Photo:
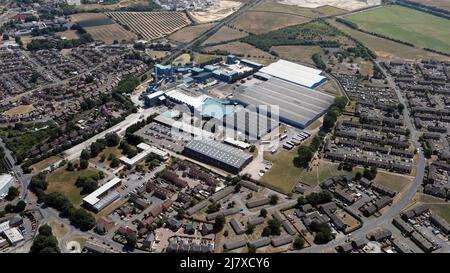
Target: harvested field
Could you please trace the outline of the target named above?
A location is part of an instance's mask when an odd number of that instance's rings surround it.
[[[238,29],[242,29],[250,33],[259,34],[282,28],[293,25],[301,24],[310,21],[310,19],[302,16],[296,15],[287,14],[281,15],[277,13],[266,12],[252,11],[248,11],[231,23],[233,24],[233,26]]]
[[[274,51],[281,57],[279,58],[285,59],[296,62],[308,64],[315,65],[315,64],[312,59],[312,55],[316,53],[320,53],[322,51],[320,47],[318,46],[273,46],[270,51]]]
[[[358,40],[366,46],[375,52],[379,58],[385,59],[389,59],[400,58],[407,60],[426,59],[430,59],[444,61],[450,61],[450,58],[437,54],[425,51],[425,50],[408,46],[371,35],[355,30],[344,25],[336,22],[333,20],[328,20],[329,23]]]
[[[126,41],[131,41],[137,39],[137,35],[131,32],[126,30],[118,24],[114,24],[91,27],[85,28],[87,32],[91,34],[94,39],[103,41],[108,44],[113,44],[114,40],[121,41],[125,40]]]
[[[308,8],[316,8],[321,6],[328,5],[342,9],[349,10],[355,10],[365,8],[372,6],[380,5],[382,0],[278,0],[277,2],[282,4],[291,5]]]
[[[163,58],[169,55],[171,53],[168,51],[162,51],[150,50],[146,50],[146,54],[152,57],[153,58],[157,59],[159,58]]]
[[[4,112],[3,115],[9,116],[13,116],[17,115],[26,114],[33,111],[35,109],[33,105],[21,105],[10,109]]]
[[[190,20],[184,12],[107,12],[106,14],[122,25],[126,25],[132,31],[139,35],[141,35],[143,39],[150,40],[161,38],[170,34],[185,26],[190,24]]]
[[[243,2],[232,0],[219,0],[217,6],[206,11],[194,11],[190,12],[191,17],[196,21],[200,23],[212,22],[220,20],[230,15],[240,8]]]
[[[425,48],[429,48],[450,54],[450,37],[449,33],[450,25],[450,20],[412,9],[395,5],[391,5],[346,16],[344,18],[356,24],[361,29],[402,41],[407,42],[419,47]]]
[[[188,43],[190,42],[211,28],[216,24],[214,23],[205,23],[207,24],[202,24],[190,26],[188,26],[179,30],[167,37],[171,40],[178,42],[184,43]]]
[[[268,53],[250,45],[246,43],[240,42],[233,42],[231,43],[214,46],[204,48],[205,51],[213,53],[215,51],[221,51],[242,56],[249,57],[266,58],[270,58],[274,57],[272,56]]]
[[[346,10],[331,6],[327,5],[322,6],[315,8],[307,8],[303,7],[284,4],[280,3],[275,0],[267,0],[261,4],[251,9],[251,10],[260,11],[282,13],[299,15],[310,18],[314,18],[333,15],[341,14],[347,12]]]
[[[232,28],[228,26],[224,26],[218,30],[216,33],[207,39],[203,44],[204,45],[218,43],[233,40],[242,38],[247,36],[248,35],[245,31],[241,31],[235,28]]]

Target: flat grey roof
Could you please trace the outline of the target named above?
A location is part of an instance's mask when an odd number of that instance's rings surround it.
[[[241,168],[248,160],[252,158],[251,154],[244,152],[239,149],[216,141],[207,139],[200,140],[193,140],[184,147],[186,148],[226,164],[237,168]]]
[[[275,105],[279,106],[279,116],[302,124],[306,124],[320,115],[325,111],[333,104],[335,97],[315,90],[275,78],[268,79],[269,80],[246,87],[242,92],[237,92],[233,95],[235,100],[244,104],[258,106],[261,114],[262,112],[259,106],[264,105]],[[268,110],[268,112],[274,113]]]

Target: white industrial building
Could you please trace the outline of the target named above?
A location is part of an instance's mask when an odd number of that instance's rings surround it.
[[[14,181],[13,176],[12,176],[9,174],[1,174],[0,177],[0,199],[6,196],[10,187],[13,186]]]
[[[120,197],[119,193],[113,190],[121,185],[121,180],[122,179],[115,177],[84,198],[83,199],[84,204],[95,211],[100,211],[107,206]]]
[[[23,236],[17,228],[11,228],[9,229],[4,231],[3,233],[6,238],[7,241],[13,246],[14,246],[19,242],[23,240],[24,240],[24,238]]]
[[[259,75],[267,74],[274,77],[310,88],[314,88],[326,81],[326,77],[322,76],[321,74],[323,71],[280,59],[278,61],[260,69],[258,76]]]
[[[157,148],[153,146],[151,146],[145,143],[141,143],[136,146],[142,151],[132,158],[131,159],[125,156],[120,157],[120,161],[128,166],[133,166],[140,161],[144,159],[150,154],[154,154],[165,160],[168,159],[168,154],[167,152]]]

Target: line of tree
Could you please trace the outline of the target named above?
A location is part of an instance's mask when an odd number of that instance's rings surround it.
[[[48,186],[48,182],[46,181],[46,177],[44,173],[39,173],[31,178],[30,189],[35,193],[38,198],[38,202],[43,202],[44,204],[57,210],[60,212],[62,217],[66,217],[70,220],[72,225],[84,231],[92,229],[95,225],[95,217],[89,212],[82,208],[75,208],[68,198],[62,193],[54,192],[48,194],[44,193]]]
[[[45,224],[39,228],[38,231],[38,235],[33,239],[33,243],[30,249],[30,253],[60,253],[60,250],[58,246],[58,242],[57,238],[53,235],[52,229],[49,225]]]

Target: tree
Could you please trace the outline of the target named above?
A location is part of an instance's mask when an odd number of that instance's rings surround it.
[[[30,249],[30,253],[59,253],[60,251],[59,247],[58,246],[58,242],[55,236],[53,236],[51,227],[46,224],[44,224],[44,225],[40,227],[38,231],[38,235],[34,238],[33,243]]]
[[[248,223],[247,222],[246,229],[246,234],[253,234],[255,227],[255,225]]]
[[[21,200],[16,204],[15,208],[15,212],[18,213],[24,211],[24,208],[25,210],[27,204],[26,203],[25,201]]]
[[[119,166],[120,162],[117,158],[113,158],[111,161],[110,166],[111,168],[115,168]]]
[[[274,194],[273,194],[269,196],[270,202],[271,205],[275,205],[277,204],[279,199],[278,195]]]
[[[215,232],[216,233],[220,232],[223,228],[225,224],[225,216],[221,214],[222,215],[218,215],[215,220],[213,227]]]
[[[369,168],[371,169],[365,168],[363,172],[363,177],[369,180],[371,180],[375,179],[375,178],[377,174],[377,169],[374,167]]]
[[[90,153],[85,149],[83,149],[81,153],[81,154],[80,158],[83,159],[87,160],[90,159]]]
[[[185,214],[185,210],[183,209],[179,209],[176,216],[176,219],[181,220],[183,219]]]
[[[105,138],[107,146],[112,147],[117,146],[120,142],[120,137],[115,133],[109,133],[105,135]]]
[[[361,172],[357,172],[355,175],[355,180],[358,181],[362,178],[362,176]]]
[[[221,207],[220,203],[216,202],[214,202],[208,206],[207,209],[207,213],[213,213],[219,211]]]
[[[301,249],[303,248],[305,243],[304,239],[300,236],[297,236],[297,237],[294,241],[293,245],[295,249]]]
[[[83,159],[81,159],[80,162],[80,168],[83,169],[87,169],[89,164],[89,162],[87,160]]]
[[[266,217],[268,212],[267,211],[265,208],[262,208],[260,211],[260,216],[265,218]]]
[[[281,233],[281,228],[280,230],[281,224],[277,219],[270,219],[268,222],[268,226],[267,226],[270,230],[270,235],[280,235]]]
[[[135,233],[132,233],[126,236],[126,245],[129,247],[134,248],[136,245],[137,241],[137,237]]]
[[[398,112],[401,113],[402,113],[405,107],[402,103],[399,103],[397,107]]]
[[[71,215],[70,220],[72,221],[74,225],[78,227],[82,230],[88,230],[92,229],[95,225],[95,219],[93,215],[85,210],[86,209],[79,209],[75,210],[75,212]]]
[[[66,170],[69,171],[74,171],[74,167],[72,162],[68,162],[67,165]]]
[[[256,247],[252,244],[249,243],[247,246],[248,250],[248,253],[256,253]]]
[[[2,35],[2,39],[5,40],[9,40],[9,35],[5,33]]]
[[[15,187],[14,188],[13,186],[8,189],[8,193],[6,197],[7,200],[11,201],[15,199],[19,194],[19,190]]]
[[[241,184],[239,183],[237,183],[234,188],[234,192],[237,193],[239,193],[241,189]]]
[[[298,149],[298,155],[294,160],[295,165],[301,167],[307,167],[309,163],[313,156],[313,152],[310,147],[303,145],[301,145]]]

